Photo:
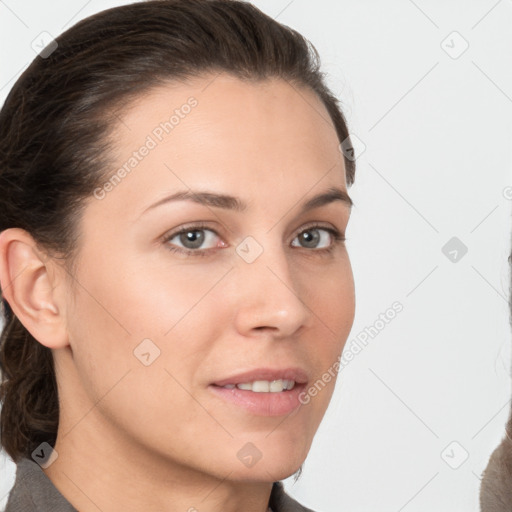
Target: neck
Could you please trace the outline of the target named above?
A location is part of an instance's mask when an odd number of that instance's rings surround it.
[[[267,512],[272,483],[266,482],[240,482],[222,479],[180,466],[156,456],[150,457],[135,445],[107,435],[93,436],[78,426],[64,438],[58,437],[55,447],[59,457],[45,471],[46,475],[69,502],[80,512],[112,512],[116,511],[135,512],[142,510],[149,512],[234,512],[241,510],[248,512]]]

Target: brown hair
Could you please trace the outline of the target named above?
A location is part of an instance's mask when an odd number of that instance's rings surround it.
[[[49,47],[32,62],[12,88],[0,113],[0,231],[13,227],[25,229],[40,247],[61,257],[67,266],[73,261],[77,246],[77,225],[84,201],[106,177],[109,166],[108,135],[115,124],[115,110],[154,86],[209,73],[225,72],[245,80],[257,81],[275,77],[312,89],[325,105],[340,141],[350,141],[344,116],[337,100],[326,85],[317,50],[299,33],[277,22],[247,2],[234,0],[151,0],[105,10],[79,22],[56,39],[57,46]],[[27,456],[44,440],[54,447],[58,428],[59,408],[52,353],[31,336],[3,299],[4,326],[0,339],[0,358],[1,444],[14,461]],[[344,153],[347,185],[354,182],[355,162]]]

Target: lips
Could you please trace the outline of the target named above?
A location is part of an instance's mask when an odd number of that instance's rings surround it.
[[[290,368],[276,369],[262,368],[238,374],[214,382],[212,385],[222,387],[232,385],[236,386],[240,384],[251,383],[262,381],[267,381],[271,382],[280,380],[285,381],[293,381],[298,385],[307,383],[308,379],[307,373],[300,368]]]
[[[309,379],[306,372],[299,368],[292,368],[274,369],[263,368],[241,373],[216,381],[208,386],[209,390],[217,397],[239,410],[243,410],[251,414],[261,416],[281,416],[290,414],[301,407],[300,395],[304,390]],[[287,384],[286,389],[282,389],[285,380]]]

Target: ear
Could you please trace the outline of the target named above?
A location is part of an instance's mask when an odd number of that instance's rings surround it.
[[[3,296],[16,316],[33,337],[43,345],[51,349],[63,347],[69,345],[64,313],[65,304],[63,299],[65,295],[62,291],[65,283],[62,279],[63,270],[57,271],[57,265],[54,261],[39,250],[35,241],[27,231],[19,228],[10,228],[0,232],[0,284]]]

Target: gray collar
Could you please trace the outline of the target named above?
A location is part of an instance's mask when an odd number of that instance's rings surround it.
[[[8,501],[4,512],[78,512],[63,496],[44,473],[38,464],[30,459],[26,458],[22,458],[17,464],[16,477],[14,485],[10,492]]]

